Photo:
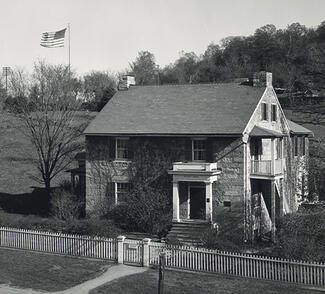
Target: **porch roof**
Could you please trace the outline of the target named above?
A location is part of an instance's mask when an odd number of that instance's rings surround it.
[[[255,125],[250,134],[251,137],[256,137],[271,138],[275,138],[273,137],[280,138],[286,136],[280,132],[268,129],[263,128]]]
[[[293,121],[287,119],[288,125],[289,125],[290,131],[292,134],[301,135],[307,135],[312,137],[314,136],[313,132],[306,128],[293,122]]]

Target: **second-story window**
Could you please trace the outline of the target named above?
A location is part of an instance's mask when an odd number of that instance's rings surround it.
[[[116,159],[123,160],[125,160],[129,158],[129,142],[128,138],[116,138],[116,149],[115,147],[116,153]]]
[[[277,105],[273,104],[271,106],[271,120],[275,122],[276,120],[277,122]]]
[[[206,140],[204,139],[193,139],[192,142],[192,157],[193,161],[205,161],[206,159]]]
[[[261,119],[264,120],[268,120],[268,104],[266,103],[261,103]]]

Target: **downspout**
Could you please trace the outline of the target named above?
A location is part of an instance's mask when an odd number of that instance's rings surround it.
[[[247,222],[249,214],[247,210],[248,209],[247,200],[247,189],[248,169],[248,155],[247,144],[249,137],[250,136],[246,133],[244,133],[242,138],[244,146],[244,179],[243,177],[244,185],[244,230],[244,241],[246,244],[249,238],[248,234],[248,230],[247,226],[248,226]]]

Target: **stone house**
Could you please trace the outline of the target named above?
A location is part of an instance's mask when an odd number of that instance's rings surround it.
[[[108,184],[113,185],[114,195],[112,202],[126,201],[129,184],[127,169],[131,161],[135,140],[144,140],[153,142],[161,152],[169,151],[174,157],[168,169],[171,178],[170,187],[172,193],[174,226],[185,223],[190,226],[203,222],[214,223],[217,211],[241,205],[246,241],[267,233],[275,235],[277,217],[287,213],[295,211],[307,193],[306,185],[308,152],[308,137],[312,135],[311,131],[286,119],[272,85],[272,74],[263,72],[254,76],[252,84],[244,83],[199,84],[148,86],[130,86],[118,91],[86,129],[86,206],[88,213],[100,208],[95,205],[105,194]]]

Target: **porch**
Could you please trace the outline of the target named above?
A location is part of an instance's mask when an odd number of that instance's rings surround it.
[[[173,175],[173,222],[188,221],[192,220],[195,221],[201,221],[210,222],[212,219],[212,197],[212,184],[217,180],[217,176],[221,171],[217,169],[217,163],[195,162],[175,162],[173,165],[173,169],[169,171],[169,174]]]
[[[256,176],[260,175],[263,176],[271,176],[282,175],[285,165],[285,159],[283,158],[278,158],[280,159],[268,160],[251,160],[251,175]]]
[[[283,139],[284,135],[279,132],[270,130],[255,126],[250,134],[250,155],[251,159],[250,164],[250,177],[258,179],[270,179],[275,177],[279,177],[283,176],[285,165],[285,159],[283,155]]]
[[[263,236],[270,236],[273,242],[275,239],[275,234],[278,223],[277,222],[278,218],[284,214],[284,202],[283,181],[282,177],[277,179],[251,179],[251,200],[252,222],[252,227],[253,239],[256,239]]]

